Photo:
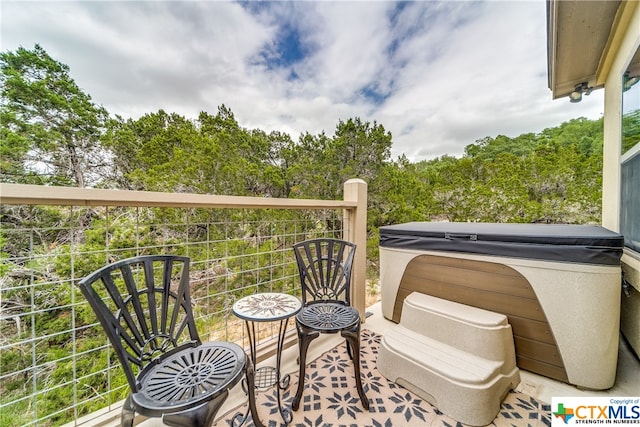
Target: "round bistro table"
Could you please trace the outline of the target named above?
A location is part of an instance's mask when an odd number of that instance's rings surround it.
[[[245,321],[250,347],[250,355],[255,373],[255,388],[266,388],[276,385],[278,409],[285,424],[289,424],[292,419],[291,409],[282,407],[281,398],[281,390],[285,390],[289,385],[290,378],[289,373],[282,378],[280,373],[281,358],[288,320],[299,312],[302,306],[300,300],[295,296],[283,293],[259,293],[238,299],[234,304],[232,310],[237,317]],[[257,338],[255,327],[256,322],[274,322],[279,320],[279,328],[276,355],[276,367],[266,366],[256,369],[257,351]],[[261,424],[260,420],[253,420],[256,425]],[[247,413],[241,423],[247,418]]]

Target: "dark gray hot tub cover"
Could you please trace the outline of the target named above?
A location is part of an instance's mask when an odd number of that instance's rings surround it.
[[[537,259],[586,264],[619,265],[624,245],[623,236],[600,226],[586,225],[542,224],[418,222],[380,227],[380,246],[385,247],[432,251],[441,251],[480,254],[516,258]]]

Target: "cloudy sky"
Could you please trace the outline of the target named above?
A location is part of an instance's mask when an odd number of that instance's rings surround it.
[[[162,109],[195,119],[201,110],[214,114],[222,103],[231,109],[242,127],[287,132],[295,141],[302,132],[334,134],[338,121],[356,117],[383,125],[393,136],[392,158],[404,154],[413,162],[446,154],[460,156],[466,146],[483,137],[537,132],[575,117],[600,118],[603,112],[603,91],[596,91],[577,104],[569,104],[568,99],[552,100],[547,84],[546,39],[546,8],[544,1],[427,1],[405,2],[369,1],[307,1],[235,2],[211,1],[102,1],[45,2],[1,0],[1,51],[12,51],[20,46],[30,49],[38,42],[53,58],[69,66],[73,80],[111,113],[133,118]]]

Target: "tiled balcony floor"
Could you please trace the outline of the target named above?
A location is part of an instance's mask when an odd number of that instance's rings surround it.
[[[516,390],[529,395],[539,401],[550,403],[553,396],[640,396],[640,363],[624,339],[621,338],[616,383],[610,390],[601,391],[585,390],[522,370],[521,371],[521,381]],[[371,315],[366,319],[365,328],[382,335],[395,324],[382,317],[380,302],[368,308]],[[321,335],[310,347],[307,362],[316,358],[326,351],[341,343],[342,339],[339,335]],[[229,397],[217,415],[221,416],[244,402],[246,398],[239,384],[232,391]],[[297,372],[297,346],[293,346],[283,352],[282,372],[287,373]],[[119,426],[119,409],[114,409],[97,421],[94,415],[91,421],[78,425],[105,426]],[[141,419],[137,425],[144,427],[158,427],[163,425],[159,419]],[[274,361],[268,360],[264,365],[271,365]]]

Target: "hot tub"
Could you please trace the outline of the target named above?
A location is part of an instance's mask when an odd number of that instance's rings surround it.
[[[508,317],[513,331],[517,363],[520,368],[581,387],[593,389],[608,389],[614,384],[617,363],[620,315],[621,269],[620,260],[624,243],[623,236],[599,226],[527,224],[451,223],[414,222],[380,228],[380,259],[381,301],[383,316],[399,323],[404,298],[412,292],[418,292],[504,314]]]

